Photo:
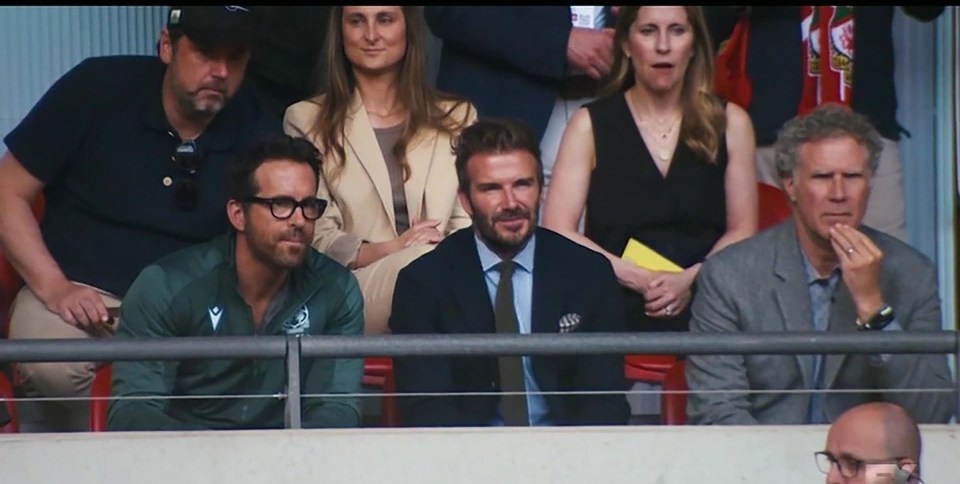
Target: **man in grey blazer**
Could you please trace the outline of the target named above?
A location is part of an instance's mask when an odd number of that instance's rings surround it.
[[[790,219],[708,258],[699,273],[690,326],[692,332],[738,332],[825,331],[829,332],[941,330],[941,315],[936,272],[931,260],[900,241],[861,224],[882,145],[880,135],[865,117],[837,104],[826,104],[785,124],[775,144],[777,167],[794,213]],[[881,392],[885,389],[944,389],[952,387],[946,355],[888,354],[825,355],[700,355],[688,357],[686,375],[691,394],[688,400],[688,421],[699,424],[798,424],[831,422],[848,408],[869,401],[889,401],[904,407],[917,422],[948,422],[954,409],[951,392]],[[864,390],[860,392],[810,393],[809,389]]]

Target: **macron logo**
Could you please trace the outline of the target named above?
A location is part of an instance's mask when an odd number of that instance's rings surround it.
[[[216,332],[223,312],[222,308],[218,306],[212,306],[208,308],[208,312],[214,332]]]

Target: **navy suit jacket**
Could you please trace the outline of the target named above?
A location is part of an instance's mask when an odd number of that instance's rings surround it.
[[[424,9],[425,18],[433,34],[443,41],[437,84],[438,89],[467,98],[475,105],[481,117],[508,117],[522,120],[533,130],[538,140],[543,136],[567,67],[567,46],[572,25],[570,6],[433,6]]]
[[[415,260],[398,274],[389,326],[397,334],[426,333],[495,333],[494,313],[478,255],[474,230],[468,227],[451,234],[432,251]],[[611,265],[603,256],[544,228],[537,228],[534,260],[532,314],[532,330],[536,333],[559,333],[559,321],[565,314],[574,313],[581,315],[581,323],[573,332],[618,332],[624,330],[624,313],[620,290]],[[399,393],[445,392],[452,393],[497,391],[500,386],[497,357],[405,357],[393,359]],[[534,356],[531,361],[534,376],[541,391],[624,391],[623,355],[567,355],[563,356]],[[411,426],[487,426],[497,415],[499,397],[495,395],[479,396],[413,396],[399,398],[403,424]],[[547,395],[548,419],[558,425],[602,425],[625,424],[630,414],[624,394],[604,395]]]

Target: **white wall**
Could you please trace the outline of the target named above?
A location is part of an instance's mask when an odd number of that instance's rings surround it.
[[[222,484],[309,483],[389,484],[394,483],[439,484],[477,483],[576,484],[717,484],[750,483],[802,484],[825,482],[817,468],[812,453],[823,448],[826,426],[766,427],[630,427],[600,428],[466,429],[389,429],[103,434],[24,434],[0,437],[0,479],[3,483],[140,484]],[[924,443],[923,478],[929,484],[955,483],[960,472],[960,426],[933,425],[922,427]]]

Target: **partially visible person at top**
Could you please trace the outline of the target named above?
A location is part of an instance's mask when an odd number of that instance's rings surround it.
[[[282,117],[288,106],[314,95],[319,74],[326,71],[325,58],[321,55],[327,25],[332,7],[327,5],[297,6],[280,6],[258,7],[265,10],[261,15],[264,24],[253,44],[245,81],[252,85],[266,105],[278,118]]]
[[[585,103],[596,98],[612,65],[613,27],[618,7],[604,6],[431,6],[425,7],[425,17],[432,31],[443,42],[437,81],[438,87],[466,98],[476,105],[480,116],[515,118],[529,125],[540,143],[544,167],[544,195],[549,192],[561,137],[570,117]]]

